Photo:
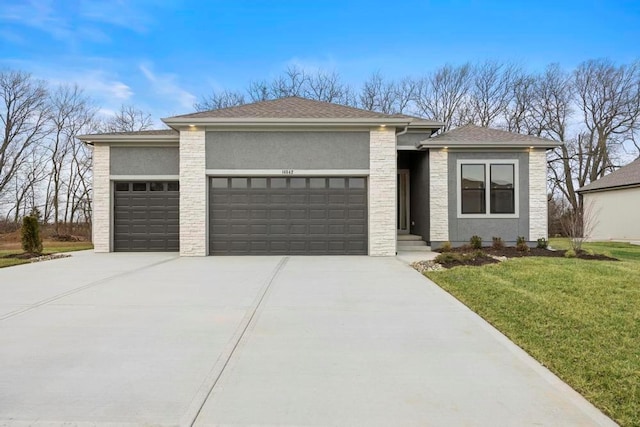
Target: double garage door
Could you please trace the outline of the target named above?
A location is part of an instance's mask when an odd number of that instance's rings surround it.
[[[367,180],[363,177],[211,177],[209,181],[209,250],[212,255],[327,254],[367,254]],[[179,183],[175,181],[150,181],[146,182],[114,182],[114,251],[179,251]]]
[[[114,251],[179,251],[179,183],[175,181],[152,181],[150,182],[114,182]]]
[[[212,255],[323,254],[367,254],[367,180],[363,177],[211,177],[209,184],[209,250]]]

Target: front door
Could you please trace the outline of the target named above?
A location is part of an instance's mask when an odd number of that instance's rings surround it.
[[[398,234],[409,234],[410,222],[410,179],[409,170],[403,169],[399,169],[397,177],[397,230]]]

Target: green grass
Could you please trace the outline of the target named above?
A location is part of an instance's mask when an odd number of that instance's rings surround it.
[[[583,248],[615,257],[622,261],[590,261],[577,259],[530,257],[510,260],[497,264],[480,267],[458,267],[448,270],[427,273],[427,276],[484,318],[621,425],[628,426],[640,426],[640,247],[624,243],[588,243]],[[569,247],[566,240],[552,239],[551,247],[563,249]]]
[[[93,245],[89,242],[45,242],[43,246],[43,253],[48,254],[92,249]],[[13,248],[18,245],[13,244],[11,248],[0,248],[0,268],[29,263],[29,260],[10,258],[2,258],[3,256],[11,254],[22,253],[22,249]]]

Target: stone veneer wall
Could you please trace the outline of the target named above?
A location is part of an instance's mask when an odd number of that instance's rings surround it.
[[[92,238],[95,252],[110,252],[111,248],[111,196],[110,173],[110,146],[102,144],[95,144],[93,148],[93,194],[92,217]]]
[[[430,240],[433,242],[444,242],[449,240],[448,203],[448,151],[440,149],[430,150],[429,157],[430,182],[429,186],[430,208]]]
[[[180,136],[180,256],[207,256],[207,202],[205,157],[205,131],[186,131],[182,130]]]
[[[370,155],[369,198],[368,203],[369,219],[368,223],[369,229],[369,256],[395,256],[396,250],[397,225],[396,220],[396,192],[397,178],[396,141],[395,128],[378,128],[370,131]]]
[[[541,238],[548,238],[548,215],[547,192],[546,181],[547,183],[547,162],[545,149],[531,149],[529,153],[529,219],[530,223],[529,228],[529,241],[534,242]]]

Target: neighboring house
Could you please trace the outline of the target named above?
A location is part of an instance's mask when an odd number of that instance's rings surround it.
[[[582,197],[585,208],[590,210],[593,217],[593,229],[590,236],[590,240],[629,240],[640,241],[640,158],[633,162],[577,190]]]
[[[190,256],[238,254],[358,254],[376,256],[395,256],[398,239],[438,247],[447,240],[459,246],[478,234],[488,243],[494,235],[513,243],[519,235],[531,242],[547,237],[546,150],[557,145],[552,141],[469,125],[434,137],[444,124],[400,114],[391,115],[293,97],[163,119],[172,130],[87,135],[80,138],[94,147],[94,190],[93,215],[95,252],[163,250],[179,250],[181,255]]]

